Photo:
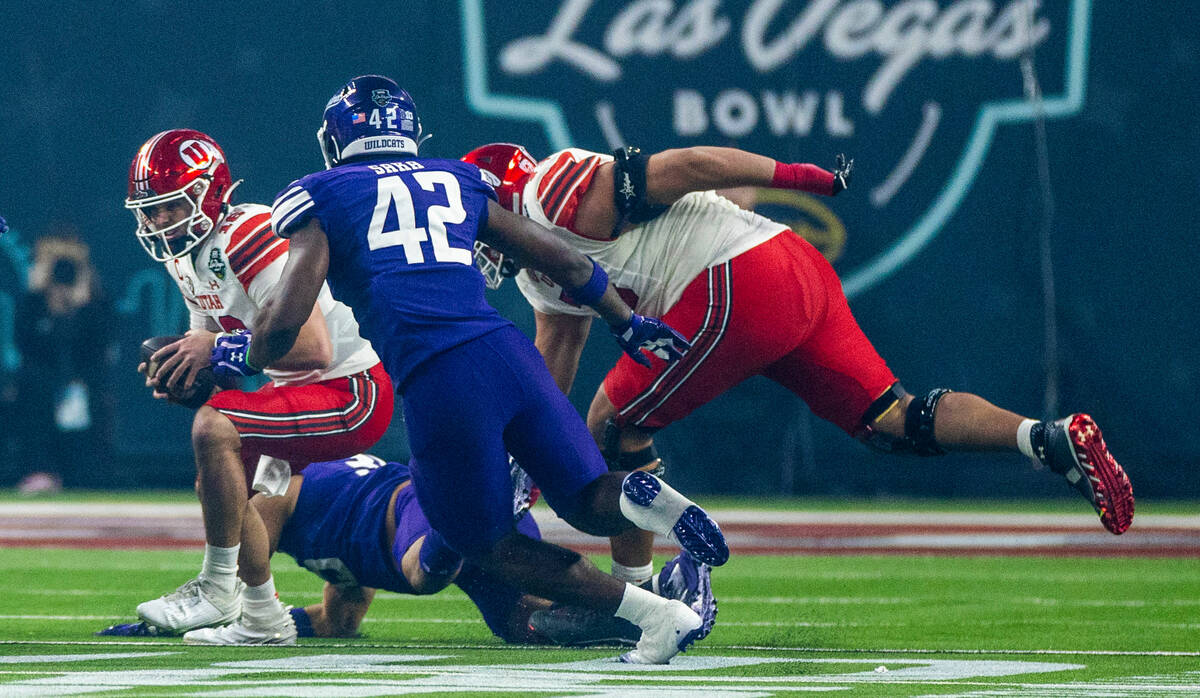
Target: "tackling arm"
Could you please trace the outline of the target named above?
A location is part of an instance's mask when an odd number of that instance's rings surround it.
[[[556,237],[542,226],[524,217],[508,211],[495,202],[488,200],[488,226],[479,232],[482,241],[506,254],[511,254],[520,259],[523,266],[529,266],[546,274],[556,283],[571,292],[578,293],[592,282],[595,268],[591,259]],[[598,298],[585,298],[586,304],[594,308],[609,325],[615,327],[627,325],[632,317],[632,311],[620,297],[610,282],[602,289],[595,289]]]
[[[306,321],[316,312],[315,305],[326,276],[329,260],[328,242],[318,220],[314,217],[303,227],[292,233],[287,264],[271,298],[261,307],[254,329],[254,339],[249,348],[247,363],[254,367],[273,365],[293,348]]]

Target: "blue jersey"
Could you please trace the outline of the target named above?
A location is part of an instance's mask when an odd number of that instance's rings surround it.
[[[334,297],[352,308],[363,337],[372,343],[396,385],[401,388],[414,368],[430,357],[510,323],[486,302],[484,279],[473,263],[473,247],[479,227],[486,225],[488,200],[496,195],[476,166],[455,160],[410,158],[397,160],[381,159],[354,162],[305,176],[292,184],[276,198],[271,219],[277,234],[286,237],[316,217],[328,238],[330,253],[328,283]]]
[[[294,557],[299,565],[319,575],[334,585],[361,586],[407,592],[412,591],[393,559],[392,542],[384,540],[388,504],[395,489],[411,478],[408,468],[403,463],[386,463],[372,456],[360,454],[348,459],[310,464],[301,472],[304,478],[294,511],[281,532],[277,549]],[[398,510],[407,502],[419,515],[414,496],[410,495],[397,501]]]

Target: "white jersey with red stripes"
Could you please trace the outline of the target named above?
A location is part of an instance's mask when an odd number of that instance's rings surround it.
[[[713,191],[693,192],[682,197],[660,216],[625,231],[616,240],[596,240],[578,234],[575,219],[579,202],[600,165],[613,160],[611,156],[578,149],[567,149],[541,161],[521,192],[521,205],[525,215],[549,228],[572,246],[595,260],[606,272],[623,297],[638,313],[659,317],[672,307],[692,280],[708,268],[723,263],[784,231],[788,228],[739,207]],[[592,315],[592,309],[573,305],[563,299],[563,289],[543,274],[525,268],[516,276],[519,289],[536,310],[549,314]]]
[[[288,241],[275,235],[270,226],[271,208],[256,203],[233,206],[221,220],[217,230],[189,254],[166,262],[165,267],[177,283],[189,310],[191,328],[228,331],[252,327],[258,312],[279,280],[287,259]],[[347,376],[370,368],[379,361],[368,342],[359,336],[357,324],[348,308],[333,299],[327,287],[323,287],[318,298],[332,340],[333,358],[330,366],[323,370],[293,371],[267,369],[263,372],[278,385],[300,385]]]

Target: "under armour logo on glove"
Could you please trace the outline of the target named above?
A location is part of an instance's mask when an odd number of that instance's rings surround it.
[[[837,154],[835,161],[835,168],[833,172],[834,177],[832,194],[836,195],[849,187],[852,178],[852,174],[854,159],[847,160],[844,154]]]
[[[223,333],[218,335],[213,348],[210,359],[214,373],[219,377],[231,378],[252,376],[258,374],[262,370],[252,366],[247,360],[252,334],[246,330],[236,330],[231,333]]]
[[[614,327],[610,328],[618,344],[633,360],[646,367],[652,366],[650,360],[641,352],[648,351],[665,361],[675,361],[682,357],[683,353],[691,348],[691,344],[680,334],[658,318],[641,316],[635,313],[624,327]]]

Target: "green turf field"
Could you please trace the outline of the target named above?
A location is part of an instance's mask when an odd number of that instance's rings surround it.
[[[453,588],[433,597],[415,598],[381,592],[364,625],[364,638],[346,641],[302,640],[293,648],[193,648],[169,638],[94,638],[92,632],[112,623],[132,620],[133,606],[186,580],[199,568],[199,553],[162,551],[53,550],[0,548],[0,695],[128,694],[133,695],[314,696],[426,694],[672,696],[704,690],[706,696],[765,696],[834,691],[842,695],[1097,696],[1200,695],[1200,560],[1135,558],[815,557],[737,557],[713,575],[721,610],[712,635],[666,667],[631,667],[614,663],[615,649],[579,650],[508,648],[492,638],[465,596]],[[286,603],[307,604],[318,599],[321,581],[282,558],[276,561],[277,584]]]

